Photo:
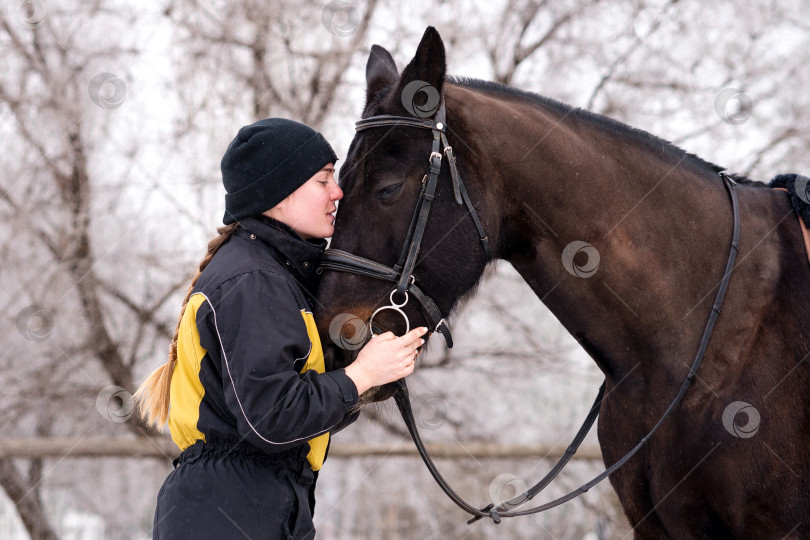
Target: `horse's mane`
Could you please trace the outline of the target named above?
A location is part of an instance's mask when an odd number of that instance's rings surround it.
[[[656,150],[662,152],[678,161],[684,160],[700,169],[705,170],[715,175],[726,168],[704,160],[698,156],[688,152],[666,140],[660,138],[648,132],[633,127],[612,118],[577,107],[572,107],[557,100],[495,82],[465,77],[449,76],[448,83],[488,93],[526,100],[564,115],[581,119],[617,135],[630,138]],[[752,180],[744,176],[732,174],[730,176],[740,183],[748,185],[765,187],[764,183]]]

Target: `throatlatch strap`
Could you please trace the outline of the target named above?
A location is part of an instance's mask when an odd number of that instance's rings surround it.
[[[478,233],[480,242],[481,242],[487,259],[491,259],[492,255],[487,236],[481,223],[474,206],[471,201],[468,195],[457,168],[456,161],[453,151],[447,140],[446,133],[442,132],[441,136],[445,154],[447,155],[455,197],[457,204],[464,204],[468,210]]]

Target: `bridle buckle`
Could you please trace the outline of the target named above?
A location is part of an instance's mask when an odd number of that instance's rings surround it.
[[[439,329],[439,327],[443,325],[446,327],[447,325],[446,319],[443,317],[435,326],[433,330],[433,332],[437,332],[442,333]]]

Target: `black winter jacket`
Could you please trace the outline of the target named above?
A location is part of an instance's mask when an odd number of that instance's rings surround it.
[[[247,538],[269,540],[313,540],[315,533],[313,518],[315,481],[327,450],[329,434],[354,420],[357,415],[348,413],[357,400],[356,387],[343,370],[325,373],[321,346],[311,311],[311,293],[316,285],[315,270],[325,243],[305,242],[289,228],[271,219],[249,218],[242,221],[234,236],[224,244],[199,276],[182,319],[178,342],[178,361],[172,376],[169,421],[172,438],[184,450],[158,493],[153,530],[154,540]]]
[[[284,224],[262,216],[244,219],[232,238],[222,246],[198,278],[182,321],[178,344],[178,363],[172,378],[169,423],[173,439],[182,450],[200,440],[247,442],[267,453],[275,453],[288,448],[309,443],[308,459],[313,470],[318,470],[324,460],[330,433],[355,419],[349,412],[358,400],[356,387],[343,370],[324,373],[323,353],[311,310],[312,298],[317,282],[315,271],[326,242],[306,242]]]

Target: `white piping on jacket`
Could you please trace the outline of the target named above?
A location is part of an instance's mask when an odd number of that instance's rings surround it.
[[[255,434],[263,441],[269,444],[276,445],[282,445],[314,438],[328,432],[337,425],[339,421],[329,428],[314,434],[282,442],[271,441],[258,432],[254,426],[247,417],[243,406],[236,390],[235,384],[232,377],[227,357],[218,328],[216,312],[209,298],[203,292],[197,292],[193,294],[201,294],[205,299],[212,311],[214,318],[215,329],[220,342],[220,347],[222,354],[233,390],[243,416],[248,425]],[[310,339],[310,351],[313,344]],[[270,414],[272,409],[266,413]]]

